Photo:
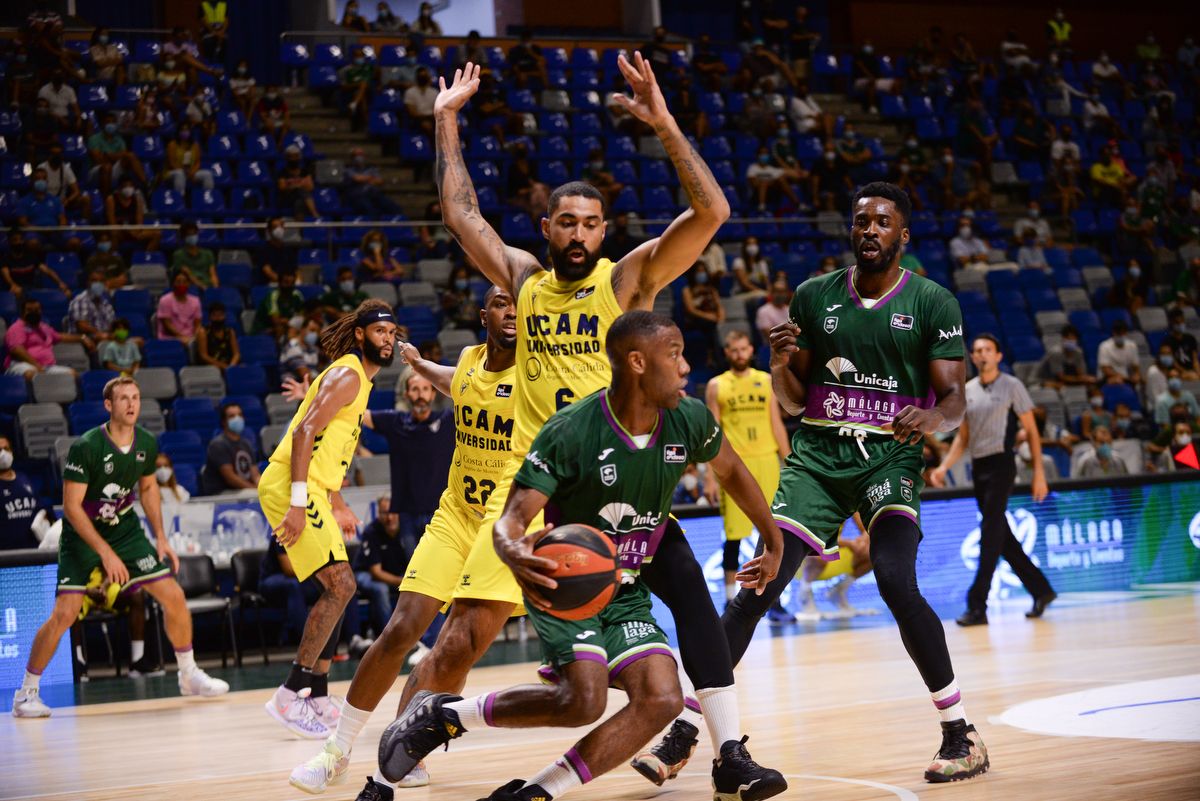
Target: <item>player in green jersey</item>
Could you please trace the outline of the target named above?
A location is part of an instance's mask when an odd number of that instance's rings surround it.
[[[965,354],[960,307],[949,290],[899,267],[900,252],[909,239],[910,198],[890,183],[871,183],[857,190],[852,206],[851,237],[857,264],[804,282],[794,293],[789,320],[770,332],[772,383],[785,412],[803,415],[771,507],[776,521],[785,532],[785,554],[778,578],[762,596],[740,591],[722,617],[735,665],[745,651],[758,621],[785,587],[807,554],[836,559],[837,533],[843,521],[857,511],[866,524],[879,591],[898,623],[904,645],[926,684],[942,721],[942,744],[924,776],[930,782],[967,779],[988,770],[987,749],[964,713],[941,622],[919,592],[915,569],[917,549],[921,537],[919,493],[923,486],[922,438],[928,433],[957,429],[965,412]]]
[[[179,668],[178,683],[182,695],[216,696],[228,692],[228,683],[211,677],[196,666],[192,650],[192,622],[182,590],[171,574],[178,571],[178,558],[167,540],[162,522],[160,493],[154,470],[158,451],[154,436],[136,424],[140,411],[140,390],[132,377],[122,376],[108,381],[103,390],[104,405],[110,414],[109,422],[89,431],[72,444],[63,471],[63,530],[59,548],[57,598],[50,618],[39,628],[31,647],[23,685],[15,692],[13,710],[14,717],[49,717],[50,709],[39,697],[39,679],[63,635],[78,617],[91,571],[100,566],[109,582],[120,586],[123,593],[143,588],[162,604],[168,636],[174,647]],[[156,543],[148,541],[133,507],[135,485]]]
[[[703,402],[685,396],[688,366],[683,357],[683,335],[667,317],[638,310],[619,317],[609,331],[605,345],[613,368],[613,384],[554,414],[534,438],[494,532],[495,548],[522,588],[525,605],[543,646],[548,685],[517,687],[468,699],[448,694],[418,693],[402,717],[385,732],[379,753],[385,774],[402,775],[432,750],[467,731],[490,726],[509,728],[589,725],[603,714],[609,685],[626,690],[630,703],[530,780],[515,779],[491,794],[490,801],[528,801],[555,798],[626,761],[681,711],[683,700],[674,657],[651,613],[650,591],[639,576],[666,531],[672,493],[688,463],[709,462],[733,500],[745,511],[773,552],[783,541],[760,490]],[[618,594],[597,616],[572,622],[552,616],[543,591],[557,585],[541,571],[555,568],[555,562],[532,555],[535,543],[556,523],[587,523],[614,539],[623,576]],[[788,784],[778,772],[755,765],[745,753],[744,739],[725,742],[713,768],[714,792],[718,799],[765,799],[784,791]],[[759,588],[759,579],[775,573],[771,561],[760,556],[747,563],[737,575],[743,586]],[[528,524],[544,509],[548,526],[526,537]]]

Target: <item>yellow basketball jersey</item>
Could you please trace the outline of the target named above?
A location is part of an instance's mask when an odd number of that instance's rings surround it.
[[[623,312],[613,293],[611,277],[615,263],[601,258],[590,276],[574,283],[560,280],[551,272],[537,273],[529,277],[519,291],[517,307],[518,327],[516,366],[516,420],[513,448],[516,455],[524,455],[543,424],[556,410],[611,384],[611,369],[604,347],[608,328]]]
[[[777,452],[777,446],[771,426],[770,404],[774,402],[769,373],[751,368],[742,376],[735,375],[733,371],[728,371],[717,376],[717,399],[720,412],[720,424],[734,451],[743,457],[763,456]]]
[[[354,400],[340,409],[324,430],[316,434],[307,479],[308,483],[329,491],[340,490],[347,469],[355,452],[361,430],[363,415],[373,383],[367,378],[359,356],[352,353],[341,357],[329,365],[312,383],[279,444],[270,457],[270,461],[290,468],[291,448],[291,434],[294,428],[304,417],[313,402],[325,376],[334,368],[348,368],[358,374],[360,380],[358,393]]]
[[[511,452],[515,402],[514,393],[515,366],[498,373],[485,369],[487,346],[482,344],[464,350],[453,376],[451,389],[455,412],[456,446],[448,481],[448,492],[476,517],[482,518],[487,501],[499,481]]]

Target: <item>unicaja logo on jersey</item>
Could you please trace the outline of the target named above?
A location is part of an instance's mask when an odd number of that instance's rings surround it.
[[[835,357],[826,362],[826,366],[839,384],[850,388],[863,387],[871,387],[887,392],[896,392],[899,385],[898,381],[892,376],[882,377],[874,373],[869,375],[859,372],[857,367],[845,357]]]
[[[608,523],[613,533],[625,533],[640,529],[652,529],[658,526],[664,516],[660,513],[639,514],[634,507],[625,503],[616,502],[608,504],[601,508],[598,514]],[[629,522],[627,528],[621,528],[627,518],[632,518]]]
[[[838,381],[842,381],[842,373],[848,373],[852,374],[858,371],[856,366],[847,359],[843,357],[834,357],[827,362],[826,366]]]

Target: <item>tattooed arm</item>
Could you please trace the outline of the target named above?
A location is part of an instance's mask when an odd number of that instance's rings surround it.
[[[444,225],[459,243],[472,263],[482,271],[488,279],[516,298],[520,288],[530,273],[542,268],[536,258],[528,252],[505,245],[497,233],[482,215],[474,188],[462,155],[457,118],[458,112],[479,87],[479,66],[469,63],[456,72],[452,84],[447,88],[444,78],[439,78],[440,91],[435,102],[436,144],[436,174]]]
[[[730,213],[730,208],[719,184],[670,114],[649,64],[637,52],[632,65],[622,55],[617,63],[633,90],[634,96],[617,95],[618,102],[632,114],[652,127],[662,143],[690,200],[690,207],[674,220],[662,235],[641,245],[621,260],[612,274],[613,287],[618,301],[624,309],[652,309],[655,295],[694,264]]]

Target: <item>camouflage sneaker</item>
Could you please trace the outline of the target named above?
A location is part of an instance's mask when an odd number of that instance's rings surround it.
[[[943,738],[941,746],[925,773],[926,781],[934,783],[952,782],[971,778],[987,771],[990,765],[986,747],[974,726],[961,720],[942,722]]]

